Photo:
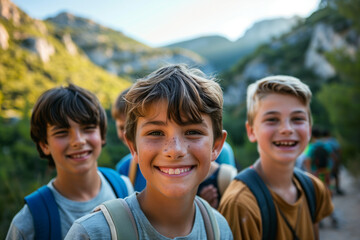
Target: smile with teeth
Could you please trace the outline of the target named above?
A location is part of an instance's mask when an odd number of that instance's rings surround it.
[[[295,146],[297,142],[295,141],[276,141],[273,143],[277,146]]]
[[[88,151],[86,152],[76,154],[68,155],[69,158],[71,158],[75,159],[82,158],[88,155],[90,153]]]
[[[188,172],[191,170],[191,167],[174,168],[165,168],[159,167],[159,170],[164,173],[171,175],[177,175]]]

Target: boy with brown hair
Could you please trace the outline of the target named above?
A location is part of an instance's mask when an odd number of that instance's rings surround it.
[[[226,133],[222,128],[222,108],[223,104],[222,91],[218,83],[212,80],[206,79],[200,71],[195,69],[189,69],[182,65],[171,65],[159,69],[148,76],[136,82],[125,96],[127,104],[126,133],[126,139],[134,160],[138,162],[142,173],[147,181],[145,189],[141,192],[130,196],[125,199],[125,204],[129,206],[131,215],[134,220],[134,225],[138,232],[138,239],[173,239],[179,237],[183,239],[206,239],[208,235],[205,228],[206,224],[196,197],[196,193],[199,185],[208,174],[211,162],[215,160],[220,152],[226,137]],[[103,239],[114,237],[114,226],[107,216],[106,212],[102,210],[88,215],[75,221],[66,238],[71,239],[91,239],[95,237]],[[212,207],[207,208],[218,226],[216,231],[221,239],[232,239],[231,231],[224,217]],[[120,221],[115,228],[121,228],[125,223]],[[117,214],[116,208],[113,215]]]
[[[296,159],[303,151],[311,138],[311,117],[310,108],[311,92],[309,87],[295,77],[278,75],[261,79],[250,85],[247,91],[247,117],[246,128],[248,137],[251,142],[256,142],[260,158],[249,168],[241,172],[229,186],[221,200],[219,210],[228,221],[235,239],[318,239],[318,230],[317,223],[330,214],[333,210],[330,193],[319,179],[294,168]],[[266,219],[273,212],[274,217],[270,216],[270,220]]]
[[[74,220],[92,211],[94,207],[108,200],[127,196],[133,192],[132,185],[127,177],[119,175],[116,171],[109,168],[98,168],[98,158],[105,143],[107,124],[106,114],[95,95],[87,90],[71,84],[67,87],[57,87],[46,91],[40,96],[34,106],[31,118],[31,138],[36,144],[40,157],[48,159],[49,166],[56,168],[56,177],[47,184],[25,198],[26,203],[14,218],[9,229],[6,239],[63,239],[71,226]]]

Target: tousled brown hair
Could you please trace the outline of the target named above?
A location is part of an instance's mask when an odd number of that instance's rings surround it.
[[[31,138],[36,144],[40,157],[48,159],[49,166],[55,167],[54,161],[51,155],[45,155],[39,144],[40,142],[47,144],[47,127],[50,125],[54,125],[64,127],[69,127],[68,118],[80,124],[94,124],[100,126],[101,139],[106,140],[107,120],[105,111],[95,95],[89,91],[70,83],[68,87],[58,87],[45,91],[38,99],[33,108],[31,119]]]

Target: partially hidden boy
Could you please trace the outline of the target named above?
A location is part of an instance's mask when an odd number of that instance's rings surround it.
[[[57,87],[44,92],[38,99],[34,106],[31,118],[31,136],[37,147],[40,157],[47,159],[49,166],[56,168],[56,177],[47,184],[25,198],[25,205],[16,215],[13,219],[6,239],[63,239],[74,221],[92,211],[94,207],[105,201],[121,197],[125,197],[134,192],[128,177],[119,175],[115,170],[108,168],[98,168],[98,159],[105,141],[107,122],[106,114],[95,95],[87,90],[72,84],[66,87]]]
[[[330,193],[324,184],[317,178],[294,168],[297,157],[302,153],[310,140],[312,123],[310,110],[311,92],[308,86],[295,77],[278,75],[264,78],[250,85],[247,90],[247,117],[246,128],[248,137],[251,142],[257,142],[257,149],[260,157],[251,167],[242,171],[228,187],[221,200],[219,210],[228,221],[233,233],[234,239],[276,239],[280,240],[291,239],[318,239],[318,222],[330,214],[333,210]]]
[[[131,88],[125,97],[127,104],[126,131],[125,135],[133,158],[139,165],[141,171],[147,182],[145,189],[126,198],[124,203],[130,208],[130,214],[133,218],[138,239],[207,239],[206,216],[211,215],[217,227],[212,229],[218,235],[213,239],[233,239],[231,231],[224,217],[202,200],[196,197],[198,187],[208,174],[211,162],[215,160],[220,153],[227,134],[222,128],[222,108],[223,102],[222,91],[218,83],[211,79],[207,79],[199,70],[190,69],[183,65],[170,65],[159,69],[143,79],[139,79]],[[124,221],[114,225],[103,209],[76,220],[65,239],[110,239],[117,232],[113,228],[124,231]],[[205,214],[200,211],[205,205],[209,213]],[[116,216],[120,211],[120,207],[112,212]],[[125,230],[130,231],[131,227]]]

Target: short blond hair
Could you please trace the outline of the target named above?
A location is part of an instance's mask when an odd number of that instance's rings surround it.
[[[249,125],[252,126],[260,103],[263,98],[270,94],[276,93],[281,94],[294,96],[298,99],[307,107],[308,111],[309,118],[310,124],[312,124],[312,120],[310,108],[310,104],[312,96],[311,90],[307,85],[302,82],[297,78],[291,76],[281,75],[276,75],[263,78],[249,85],[247,89],[247,120]]]
[[[199,70],[195,68],[189,68],[185,65],[170,65],[161,68],[142,79],[137,80],[124,97],[127,103],[126,134],[126,138],[135,144],[136,129],[138,118],[145,116],[149,105],[160,100],[166,100],[168,104],[167,117],[181,125],[188,121],[198,123],[202,122],[201,114],[208,114],[212,121],[214,139],[219,139],[222,135],[222,127],[223,93],[219,84],[213,79],[209,79]]]

